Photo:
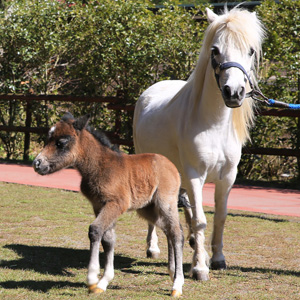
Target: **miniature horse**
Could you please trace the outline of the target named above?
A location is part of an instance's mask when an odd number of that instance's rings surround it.
[[[118,217],[123,213],[129,210],[136,210],[138,214],[152,224],[160,227],[167,236],[168,244],[168,267],[171,278],[173,280],[172,297],[179,297],[182,293],[182,288],[184,281],[182,265],[183,241],[183,235],[177,208],[177,203],[181,181],[176,167],[164,156],[153,154],[128,155],[115,150],[112,145],[104,134],[93,129],[88,126],[89,117],[85,116],[75,120],[72,115],[68,113],[54,126],[50,130],[47,145],[35,159],[33,165],[35,171],[41,175],[47,175],[73,165],[82,175],[81,191],[89,200],[93,207],[96,218],[89,228],[90,250],[90,259],[87,278],[89,293],[100,293],[106,290],[108,284],[114,277],[113,261],[114,257],[115,232],[114,228]],[[100,241],[104,249],[105,259],[104,275],[99,282],[98,276],[100,271],[99,254]]]

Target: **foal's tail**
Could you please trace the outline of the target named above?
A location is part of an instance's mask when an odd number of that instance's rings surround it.
[[[189,202],[187,198],[183,195],[179,195],[178,198],[178,208],[184,207],[186,208],[190,208],[192,207]]]

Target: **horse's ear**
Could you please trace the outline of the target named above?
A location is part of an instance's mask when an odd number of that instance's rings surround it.
[[[65,122],[74,121],[74,118],[72,114],[68,112],[64,113],[66,114],[61,118],[61,121]]]
[[[206,13],[208,22],[211,23],[217,19],[218,17],[218,15],[214,13],[211,9],[207,8],[206,9]]]
[[[75,129],[80,131],[84,129],[88,126],[89,118],[90,120],[90,116],[89,114],[84,116],[83,116],[77,119],[73,124],[73,126]]]

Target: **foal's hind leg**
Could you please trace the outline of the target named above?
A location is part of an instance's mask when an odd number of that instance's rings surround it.
[[[168,217],[167,219],[162,222],[162,224],[159,224],[162,229],[166,235],[168,242],[168,267],[170,276],[173,283],[172,292],[171,297],[180,297],[182,294],[182,287],[184,283],[183,267],[182,263],[183,257],[183,252],[184,238],[182,229],[178,217],[172,218]]]

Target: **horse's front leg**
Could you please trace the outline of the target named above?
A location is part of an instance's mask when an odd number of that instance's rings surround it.
[[[148,226],[147,245],[147,257],[156,259],[159,257],[160,251],[159,247],[158,246],[158,237],[156,231],[156,227],[153,225],[149,223]]]
[[[222,269],[226,269],[225,257],[223,253],[223,235],[225,222],[227,214],[227,202],[228,196],[232,186],[232,184],[227,182],[217,182],[215,190],[215,206],[214,221],[212,239],[211,244],[212,248],[211,269],[215,270]]]
[[[187,188],[189,198],[191,203],[193,213],[192,222],[192,228],[195,238],[195,249],[190,275],[196,279],[199,280],[205,281],[209,279],[208,255],[205,249],[205,231],[207,224],[206,216],[205,216],[202,205],[202,192],[204,181],[199,179],[199,175],[195,171],[194,175],[190,177],[190,185],[188,189]]]

